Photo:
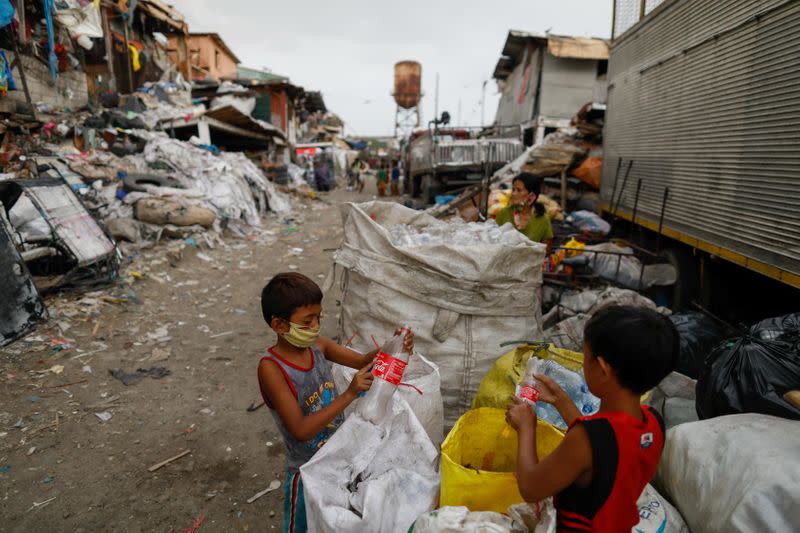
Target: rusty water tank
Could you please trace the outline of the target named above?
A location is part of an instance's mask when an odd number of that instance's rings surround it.
[[[419,103],[421,96],[421,64],[415,61],[402,61],[395,64],[394,69],[394,91],[393,96],[398,106],[406,109],[415,107]]]

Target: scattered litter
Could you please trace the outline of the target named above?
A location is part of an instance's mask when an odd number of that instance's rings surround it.
[[[201,515],[201,516],[197,518],[191,527],[186,529],[186,533],[194,533],[198,530],[205,519],[205,515]]]
[[[292,255],[299,256],[303,253],[304,249],[303,248],[295,247],[290,250],[290,252]]]
[[[281,485],[281,482],[277,480],[273,480],[267,488],[257,493],[246,501],[250,504],[267,494],[278,489]]]
[[[207,255],[203,253],[198,253],[197,256],[200,259],[206,262],[213,262],[214,260],[210,257]]]
[[[42,483],[46,485],[51,485],[55,480],[55,476],[51,474],[52,475],[48,475],[45,479],[43,479]]]
[[[6,474],[10,472],[12,468],[12,465],[8,464],[7,464],[3,466],[0,466],[0,474]]]
[[[50,344],[53,350],[58,352],[59,351],[70,349],[72,346],[71,342],[67,339],[54,337],[50,340]]]
[[[155,464],[149,467],[148,470],[149,472],[153,472],[172,462],[185,456],[192,452],[190,449],[187,449],[165,460]]]
[[[121,369],[109,370],[110,374],[127,386],[135,384],[145,377],[148,376],[154,379],[160,379],[170,375],[171,371],[164,367],[151,367],[147,369],[140,368],[135,371],[137,372],[128,373]]]
[[[31,446],[33,447],[30,447],[26,454],[27,456],[31,456],[36,450],[37,449],[36,446]]]
[[[231,331],[225,331],[227,332],[220,333],[213,335],[212,335],[208,338],[215,338],[227,336],[231,335],[235,332]]]
[[[34,403],[38,402],[38,396],[34,396],[36,395],[32,396],[31,395],[30,400],[33,404]]]
[[[104,412],[96,412],[95,415],[96,416],[104,423],[109,421],[112,417],[113,416],[111,412],[107,411],[102,411]]]
[[[84,365],[82,369],[83,372],[88,374],[92,374],[92,370],[91,366],[87,365]]]
[[[251,403],[249,407],[247,409],[248,412],[252,412],[255,411],[266,404],[262,401],[258,403],[255,402]]]
[[[61,374],[64,370],[64,366],[62,365],[54,365],[48,369],[47,372],[50,372],[54,374]]]
[[[299,266],[291,264],[287,267],[291,270],[297,270]]]
[[[168,349],[163,349],[155,347],[152,352],[148,359],[149,361],[156,362],[164,361],[170,358],[171,353],[171,349],[167,348]]]
[[[47,505],[56,499],[56,496],[42,502],[34,502],[32,506],[26,511],[30,512],[32,510],[37,509],[43,507]]]

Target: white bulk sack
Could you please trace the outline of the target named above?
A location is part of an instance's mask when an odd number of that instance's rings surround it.
[[[689,533],[689,529],[677,509],[664,499],[649,483],[637,501],[637,507],[639,512],[640,522],[632,529],[632,533]]]
[[[676,426],[667,432],[666,443],[656,479],[660,492],[675,504],[693,533],[718,532],[796,532],[800,518],[800,422],[759,414],[735,414]]]
[[[438,451],[406,402],[395,395],[390,416],[379,426],[366,421],[357,414],[348,417],[328,441],[301,470],[309,531],[325,533],[370,533],[407,531],[418,515],[434,509],[439,493]]]
[[[512,340],[541,338],[541,311],[537,292],[541,285],[545,246],[530,241],[520,234],[517,244],[492,244],[462,245],[440,244],[398,247],[392,244],[389,228],[403,224],[416,228],[447,224],[428,215],[387,201],[343,205],[344,242],[335,255],[335,265],[341,266],[342,305],[339,332],[341,338],[349,338],[358,332],[353,344],[356,349],[367,351],[374,347],[369,337],[388,338],[400,323],[410,325],[414,331],[416,347],[440,367],[446,426],[450,426],[468,409],[481,381],[501,352],[500,343]]]
[[[432,441],[436,446],[440,445],[443,439],[443,405],[440,387],[441,381],[438,366],[416,352],[411,356],[403,374],[402,383],[397,389],[392,399],[402,397],[408,404]],[[334,364],[332,368],[332,372],[337,392],[340,396],[346,391],[357,370],[346,366]],[[349,406],[345,412],[348,417],[356,408],[362,399],[358,399]]]

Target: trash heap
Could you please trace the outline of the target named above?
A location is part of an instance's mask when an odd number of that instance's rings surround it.
[[[33,310],[44,306],[39,298],[24,291],[32,278],[39,292],[66,288],[90,290],[119,279],[119,262],[122,257],[134,257],[142,250],[173,239],[182,244],[165,248],[163,253],[178,253],[186,245],[211,247],[222,244],[223,232],[253,237],[262,225],[262,217],[269,212],[285,217],[291,216],[292,203],[262,171],[257,164],[242,153],[224,151],[193,136],[186,141],[171,137],[175,120],[189,122],[213,111],[192,103],[189,86],[179,81],[148,83],[133,95],[102,94],[102,107],[58,111],[44,104],[38,106],[35,117],[12,116],[2,123],[5,137],[0,162],[5,173],[0,174],[0,201],[4,207],[0,223],[0,236],[14,252],[0,275],[17,288],[18,299],[8,304],[21,309],[34,300]],[[43,318],[44,313],[37,312],[26,318],[16,316],[14,331],[3,343],[29,329],[28,319]],[[27,271],[13,274],[13,264],[25,264]],[[263,129],[274,128],[265,122]]]

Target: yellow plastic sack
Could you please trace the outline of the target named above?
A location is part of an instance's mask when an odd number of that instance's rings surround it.
[[[517,454],[517,433],[505,422],[505,409],[480,408],[468,411],[459,419],[442,444],[440,506],[465,506],[471,511],[491,511],[506,513],[509,506],[523,502],[514,474]],[[563,435],[550,425],[539,421],[537,431],[537,451],[540,460],[550,454],[561,442]]]
[[[472,408],[491,407],[505,409],[514,393],[516,384],[520,381],[528,361],[533,355],[542,359],[552,359],[570,370],[577,371],[582,368],[583,360],[582,354],[544,344],[532,344],[520,346],[498,358],[481,383],[472,404]]]

